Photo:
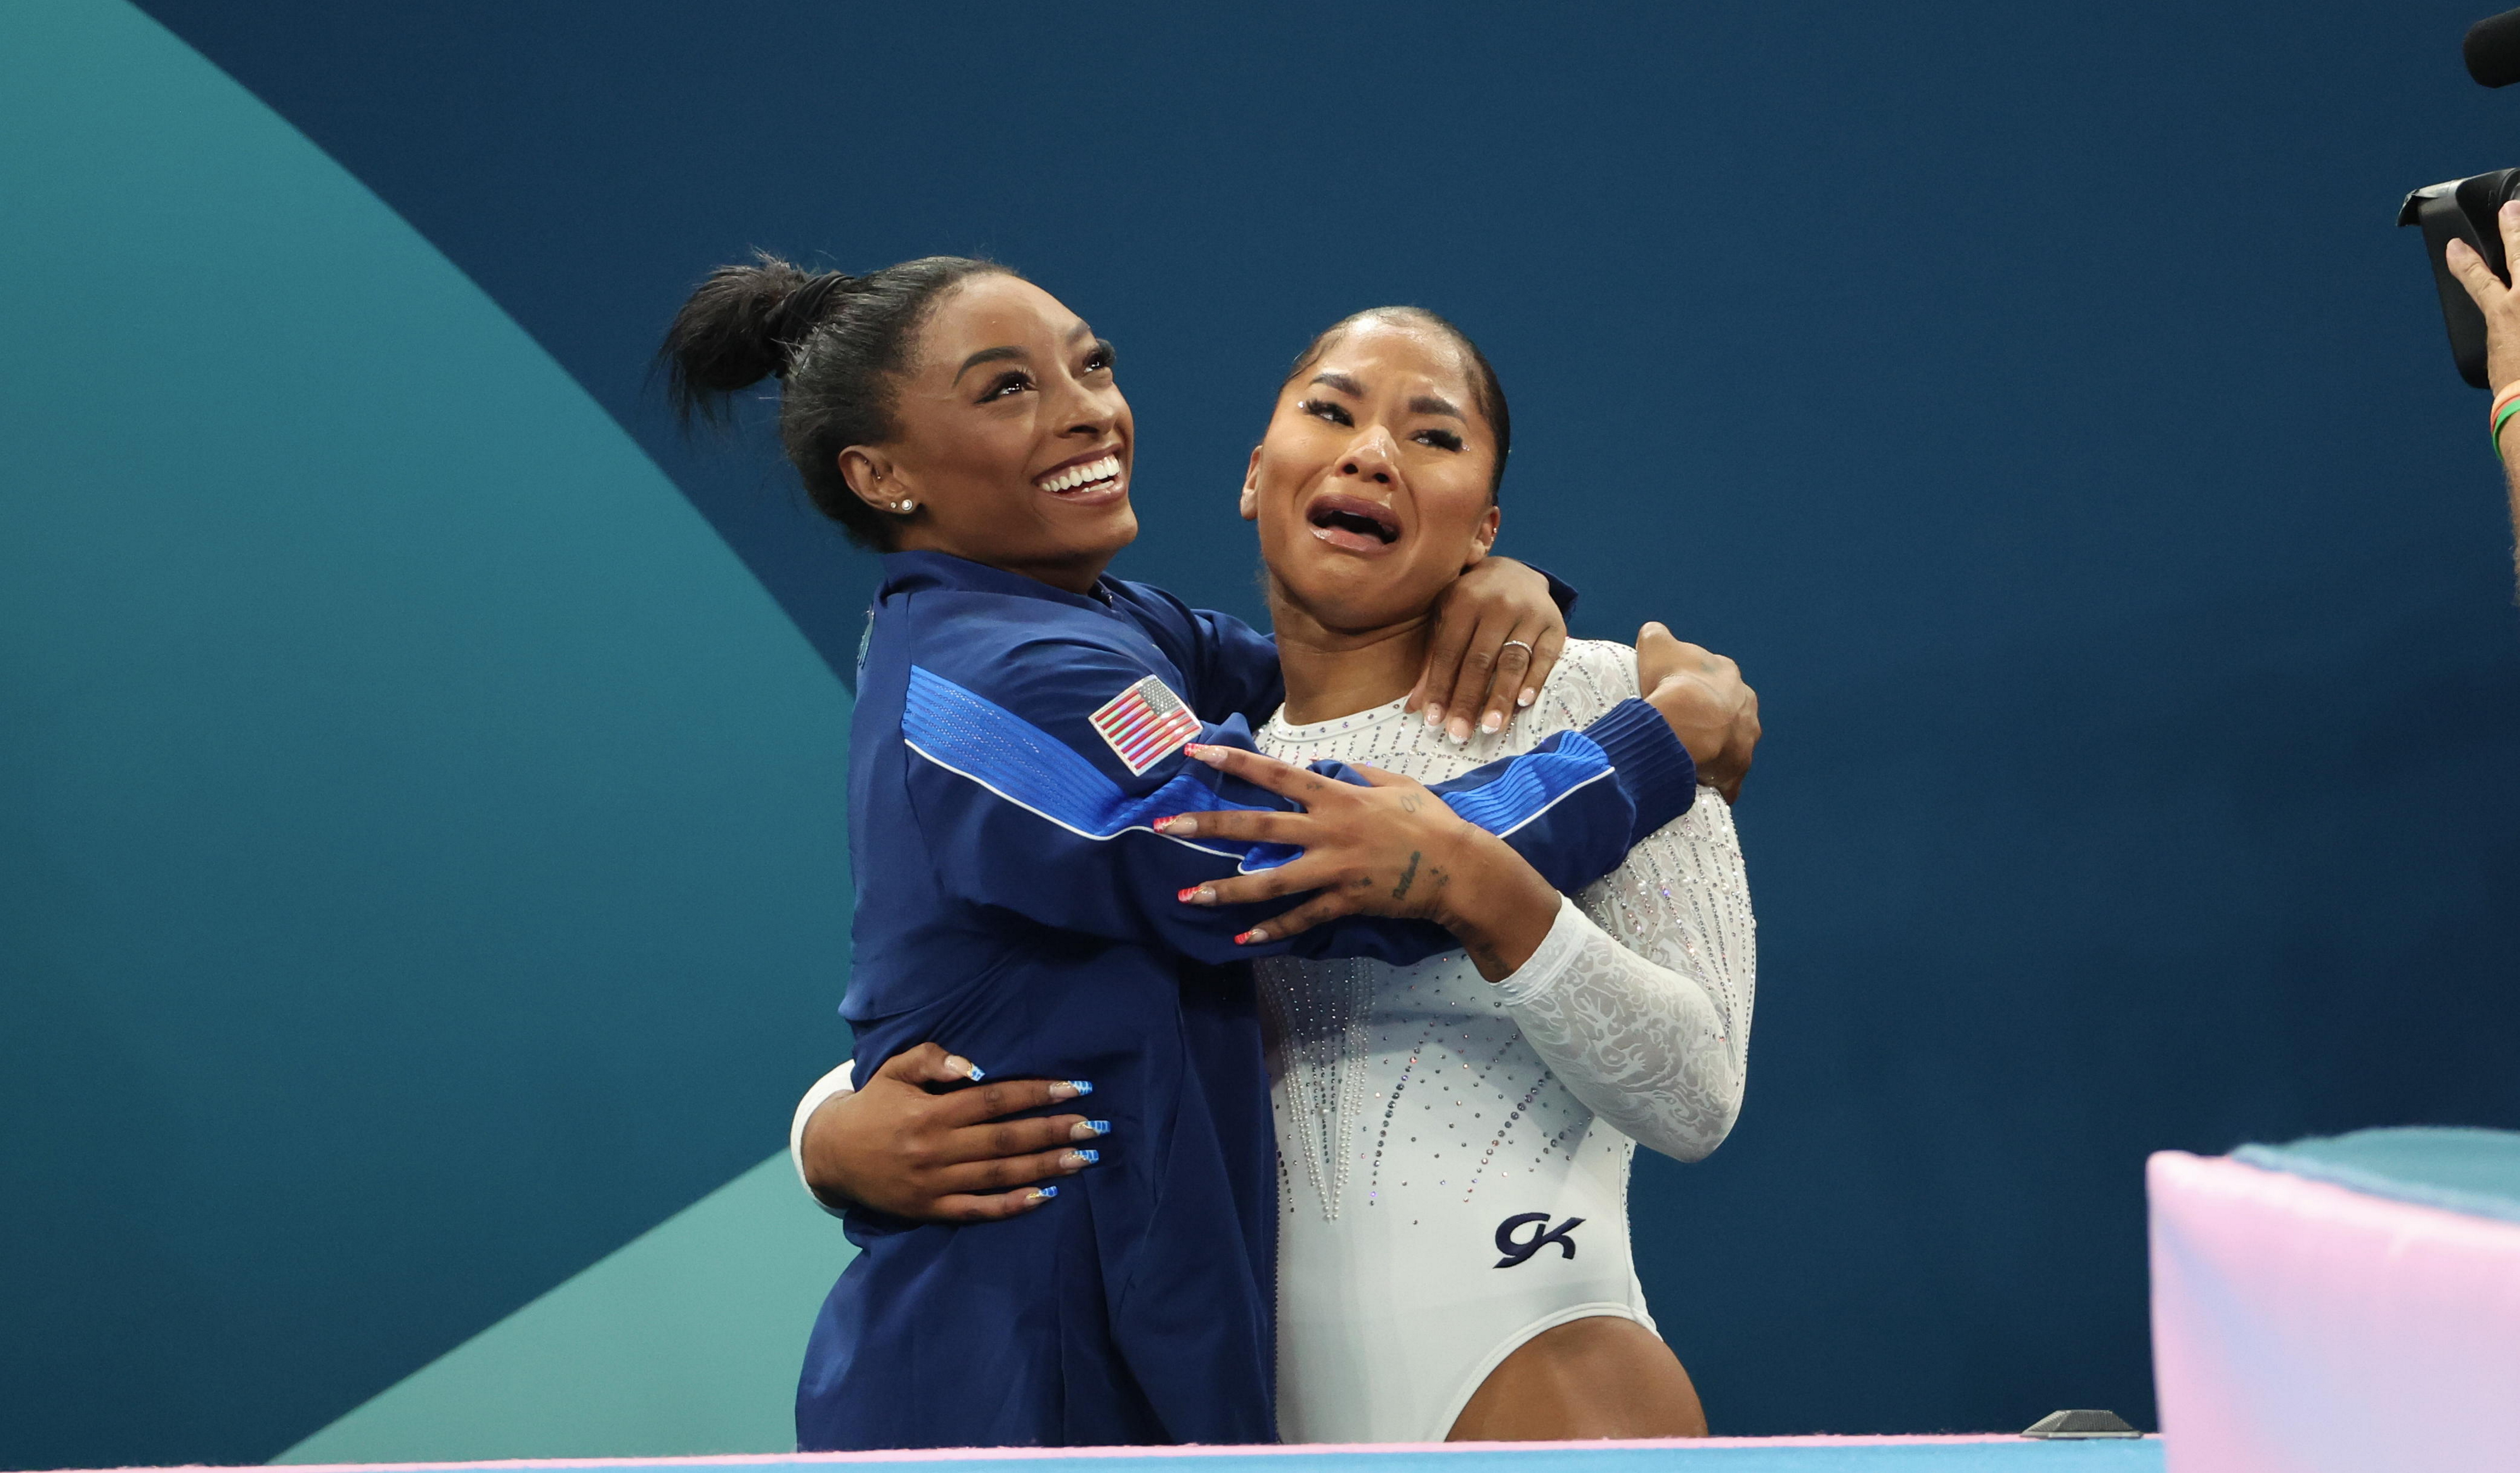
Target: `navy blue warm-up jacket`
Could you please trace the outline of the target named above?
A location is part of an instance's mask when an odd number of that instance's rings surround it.
[[[831,1292],[812,1334],[797,1399],[798,1441],[804,1449],[1273,1442],[1276,1165],[1250,960],[1279,951],[1414,961],[1457,945],[1429,924],[1357,916],[1257,949],[1231,938],[1292,904],[1200,909],[1177,901],[1180,889],[1289,857],[1220,841],[1158,836],[1150,821],[1177,813],[1294,805],[1182,756],[1190,740],[1250,747],[1250,730],[1282,702],[1275,646],[1236,619],[1188,608],[1157,588],[1107,578],[1084,596],[943,554],[888,555],[860,669],[848,781],[855,896],[853,975],[844,1002],[860,1080],[897,1051],[931,1039],[1001,1076],[1083,1079],[1097,1089],[1079,1107],[1111,1122],[1099,1165],[1061,1182],[1057,1200],[1009,1221],[967,1227],[912,1223],[853,1210],[846,1230],[862,1250]],[[1503,835],[1560,890],[1577,889],[1617,867],[1634,841],[1685,812],[1696,785],[1688,756],[1651,706],[1629,700],[1598,724],[1436,788],[1465,818]]]

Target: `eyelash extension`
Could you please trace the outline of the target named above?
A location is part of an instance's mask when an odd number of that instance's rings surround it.
[[[1457,452],[1462,449],[1463,443],[1461,437],[1452,431],[1439,429],[1428,429],[1419,432],[1418,438],[1444,449]]]
[[[979,402],[986,403],[1001,397],[1006,390],[1018,387],[1029,388],[1033,386],[1030,377],[1019,371],[1008,373],[993,380],[981,396]]]
[[[1088,356],[1087,367],[1089,372],[1097,370],[1115,371],[1117,358],[1116,349],[1108,340],[1098,339]]]
[[[1353,426],[1353,419],[1344,406],[1331,401],[1317,399],[1310,399],[1301,402],[1298,407],[1304,412],[1342,425]]]

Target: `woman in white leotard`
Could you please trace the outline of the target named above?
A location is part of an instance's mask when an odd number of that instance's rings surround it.
[[[1688,814],[1642,842],[1622,869],[1573,901],[1541,892],[1467,941],[1471,949],[1403,969],[1371,962],[1262,964],[1281,1160],[1280,1433],[1290,1442],[1386,1442],[1466,1437],[1648,1436],[1703,1431],[1692,1388],[1654,1332],[1631,1265],[1625,1203],[1634,1141],[1692,1161],[1722,1141],[1740,1103],[1754,974],[1751,912],[1728,806],[1707,790]],[[1421,313],[1365,313],[1328,332],[1288,379],[1243,492],[1243,513],[1259,522],[1287,691],[1287,706],[1257,735],[1261,750],[1292,763],[1333,758],[1432,783],[1595,716],[1638,690],[1634,650],[1575,641],[1534,703],[1508,730],[1458,739],[1403,711],[1435,597],[1495,539],[1495,432],[1506,413],[1485,363],[1450,326]],[[1212,835],[1236,821],[1202,815]]]
[[[1516,1422],[1528,1406],[1481,1406],[1477,1428],[1461,1425],[1482,1384],[1537,1335],[1592,1318],[1652,1328],[1631,1263],[1625,1201],[1633,1141],[1692,1161],[1722,1142],[1741,1103],[1755,953],[1748,896],[1728,805],[1707,791],[1688,814],[1642,841],[1620,870],[1574,900],[1556,899],[1544,938],[1525,958],[1480,959],[1455,952],[1406,969],[1371,962],[1261,964],[1281,1160],[1280,1433],[1290,1442],[1429,1441]],[[1438,320],[1383,312],[1334,328],[1291,376],[1251,468],[1242,512],[1259,523],[1288,700],[1256,736],[1261,751],[1293,764],[1330,758],[1434,782],[1588,719],[1638,690],[1633,649],[1574,641],[1535,703],[1509,730],[1460,743],[1402,712],[1394,679],[1447,569],[1477,560],[1494,539],[1499,513],[1469,470],[1479,422],[1503,419],[1503,405],[1479,406],[1482,367]],[[1490,1403],[1526,1402],[1534,1392],[1500,1389]]]

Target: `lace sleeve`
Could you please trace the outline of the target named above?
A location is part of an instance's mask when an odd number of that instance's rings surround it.
[[[1700,1160],[1721,1144],[1737,1116],[1745,1082],[1747,1039],[1755,986],[1755,937],[1744,870],[1729,806],[1707,789],[1688,814],[1639,844],[1623,867],[1562,907],[1547,939],[1519,970],[1495,985],[1527,1040],[1560,1081],[1590,1109],[1641,1143],[1683,1161]]]

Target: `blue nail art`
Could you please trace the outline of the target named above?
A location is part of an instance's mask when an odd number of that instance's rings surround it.
[[[1065,1082],[1079,1096],[1094,1094],[1094,1085],[1090,1082],[1079,1080],[1072,1080]]]
[[[1107,1135],[1110,1130],[1110,1123],[1106,1120],[1092,1120],[1087,1122],[1088,1126],[1098,1135]]]
[[[973,1065],[968,1069],[968,1079],[973,1082],[978,1082],[985,1078],[985,1071],[977,1065]]]
[[[1099,1149],[1081,1149],[1073,1152],[1087,1164],[1098,1164],[1100,1159]]]
[[[1055,1185],[1045,1185],[1037,1189],[1037,1195],[1044,1198],[1056,1197],[1058,1193],[1058,1187]]]

